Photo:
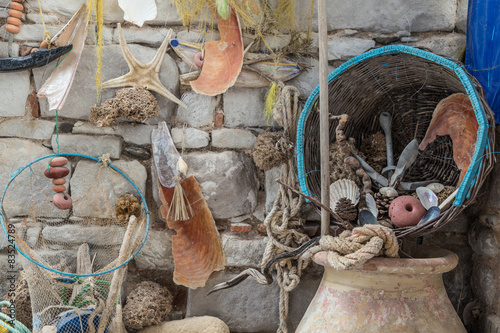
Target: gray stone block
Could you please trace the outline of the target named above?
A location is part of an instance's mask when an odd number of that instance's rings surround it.
[[[140,269],[154,269],[173,272],[174,270],[174,261],[172,253],[172,232],[165,230],[156,230],[150,229],[146,242],[140,252],[136,255],[135,260],[136,266]]]
[[[41,233],[45,241],[61,244],[65,244],[78,246],[84,243],[92,244],[92,246],[106,246],[121,245],[125,234],[126,227],[110,226],[84,226],[71,224],[73,225],[51,226],[46,226]]]
[[[123,146],[122,141],[119,137],[106,135],[104,136],[93,136],[78,134],[70,135],[72,134],[63,134],[59,136],[59,153],[76,153],[95,157],[99,157],[104,154],[109,153],[112,159],[117,159],[120,157]],[[57,149],[56,135],[53,135],[52,140],[52,147],[55,153]]]
[[[251,159],[243,154],[230,151],[226,151],[221,153],[211,152],[197,152],[186,154],[184,158],[189,167],[187,172],[194,176],[201,185],[203,194],[215,219],[226,219],[237,216],[248,214],[253,212],[257,204],[257,193],[259,185],[255,167]]]
[[[226,257],[228,267],[252,267],[256,268],[260,267],[263,255],[268,239],[263,237],[259,237],[251,239],[245,239],[236,235],[226,234],[222,234],[222,242]]]
[[[32,21],[36,24],[42,24],[42,19],[38,11],[38,3],[34,6],[29,6],[29,5],[25,3],[25,7],[27,8],[31,7],[30,11],[27,15],[26,13],[26,17],[28,21]],[[44,13],[43,17],[43,21],[47,24],[52,24],[56,25],[61,22],[60,21],[59,17],[56,15]],[[35,9],[33,8],[36,8],[37,13],[33,12],[30,12]]]
[[[0,90],[2,93],[2,103],[0,103],[0,117],[7,117],[24,116],[26,111],[25,107],[27,98],[30,92],[30,75],[29,71],[20,71],[22,72],[2,73],[1,75],[0,86]]]
[[[72,197],[74,203],[73,208],[73,215],[79,217],[113,218],[114,214],[114,209],[118,196],[124,193],[138,194],[132,185],[121,175],[109,168],[103,168],[94,161],[86,160],[82,160],[77,164],[73,175],[71,179]],[[144,196],[146,188],[147,173],[145,167],[137,161],[113,161],[111,164],[120,170],[131,179]]]
[[[8,42],[0,42],[0,57],[3,58],[7,58],[8,56]],[[15,57],[19,56],[19,45],[14,43],[12,45],[11,53],[12,51],[12,56]],[[1,9],[0,12],[1,14]]]
[[[217,98],[215,97],[202,95],[191,91],[184,93],[181,99],[189,108],[179,107],[177,111],[176,122],[184,122],[193,127],[200,127],[212,124],[214,120],[214,113],[217,106]]]
[[[51,138],[54,132],[55,122],[40,119],[34,120],[27,120],[19,118],[9,119],[1,123],[0,124],[0,136],[5,137],[16,137],[32,139],[46,140]]]
[[[476,297],[487,306],[489,307],[493,306],[494,302],[498,297],[498,291],[495,285],[495,272],[488,265],[481,261],[476,260],[474,263],[471,284],[472,289]]]
[[[97,60],[95,54],[95,48],[93,45],[85,47],[70,91],[67,99],[63,107],[59,112],[59,116],[67,118],[88,120],[90,113],[90,107],[96,104],[97,98],[94,75],[89,75],[89,73],[95,73],[97,68]],[[121,53],[119,45],[109,45],[102,48],[102,82],[118,77],[127,73],[129,69]],[[167,89],[176,95],[179,87],[178,69],[174,60],[167,54],[160,70],[160,79]],[[154,92],[152,93],[157,100],[160,111],[158,116],[147,120],[146,123],[151,124],[155,124],[161,121],[169,121],[175,109],[177,104]],[[156,49],[130,43],[129,47],[131,52],[137,60],[143,63],[147,63],[152,60],[156,52]],[[45,68],[34,69],[33,72],[37,89],[41,87],[43,83],[50,75],[55,65],[54,61]],[[56,112],[48,110],[48,104],[46,98],[40,98],[40,106],[43,117],[54,117]],[[110,98],[114,98],[116,89],[106,89],[102,91],[102,100],[103,102]]]
[[[268,90],[267,88],[256,89],[254,88],[230,88],[224,95],[224,123],[225,127],[236,127],[240,126],[251,127],[263,127],[268,126],[265,119],[263,111],[264,110],[265,96]]]
[[[261,285],[249,278],[236,287],[216,292],[207,296],[207,292],[211,290],[216,284],[224,282],[235,277],[238,273],[220,272],[212,274],[205,287],[192,290],[188,289],[188,301],[186,313],[186,317],[205,315],[214,316],[223,320],[229,327],[232,332],[275,332],[279,324],[279,288],[276,282],[270,285]],[[290,297],[288,321],[288,332],[294,332],[314,295],[321,279],[319,276],[305,275],[297,288],[290,293]]]
[[[265,171],[265,189],[266,197],[265,210],[266,214],[270,212],[278,195],[280,185],[275,181],[280,178],[281,167],[276,167],[270,170]]]
[[[449,0],[435,1],[431,0],[415,1],[404,1],[394,2],[390,0],[355,0],[351,1],[335,0],[329,0],[327,8],[328,31],[344,29],[354,29],[364,31],[369,31],[387,33],[396,32],[402,30],[408,30],[414,32],[437,31],[450,31],[454,29],[456,21],[457,4],[456,0]],[[310,3],[304,2],[296,6],[296,13],[302,14],[308,10]],[[317,2],[314,9],[313,30],[317,32]]]
[[[44,177],[43,172],[46,167],[49,160],[47,159],[34,164],[31,169],[33,172],[30,177],[30,169],[26,169],[15,178],[9,186],[3,202],[6,214],[9,218],[17,216],[26,216],[32,204],[35,209],[38,216],[55,217],[67,217],[70,212],[56,209],[50,200],[53,194],[51,179]],[[52,151],[36,144],[30,141],[14,138],[8,139],[0,139],[0,149],[1,153],[0,166],[0,186],[2,194],[11,176],[18,168],[22,167],[40,157],[47,155],[51,155]],[[65,178],[69,180],[70,174]]]
[[[439,55],[450,58],[454,60],[458,60],[458,58],[466,42],[466,35],[458,33],[452,33],[450,34],[434,36],[420,40],[413,44],[412,46],[424,47],[429,49],[433,52]]]
[[[200,148],[208,146],[209,142],[209,135],[207,132],[193,128],[173,128],[171,131],[172,139],[177,149],[188,148]]]
[[[498,315],[492,314],[487,314],[480,317],[480,323],[478,332],[491,333],[500,333],[500,318]]]
[[[468,1],[470,0],[458,0],[457,3],[457,10],[456,29],[461,33],[465,33],[467,28],[467,21],[468,5]]]
[[[310,67],[307,71],[290,81],[288,83],[298,88],[300,92],[300,96],[305,99],[307,99],[314,89],[318,86],[319,82],[319,60],[312,58],[308,58],[306,65]],[[331,73],[336,67],[328,66],[328,73]]]
[[[251,132],[246,130],[240,129],[217,129],[212,132],[212,146],[217,148],[240,149],[252,149],[254,146],[256,140],[256,136]]]
[[[147,21],[148,25],[160,25],[164,26],[173,25],[182,25],[182,20],[178,15],[175,3],[173,0],[163,0],[161,1],[157,1],[157,16],[155,20]]]
[[[371,39],[352,38],[344,37],[339,38],[330,38],[328,42],[328,60],[347,60],[356,56],[374,47],[375,45],[375,41]]]
[[[64,16],[68,19],[79,9],[82,4],[82,2],[78,0],[70,0],[62,2],[55,0],[48,0],[44,1],[41,1],[43,13],[49,12],[58,14]],[[123,21],[123,12],[119,6],[117,0],[103,0],[103,7],[104,23],[115,23]]]
[[[40,42],[43,40],[43,36],[44,30],[43,25],[39,24],[23,24],[20,33],[16,34],[13,34],[13,40],[21,42],[29,41],[33,41]],[[46,27],[52,37],[61,29],[59,27],[55,26],[46,25]],[[8,41],[8,33],[3,27],[0,31],[0,37]]]
[[[153,28],[145,26],[141,28],[135,25],[126,28],[122,28],[123,34],[127,43],[145,44],[149,46],[155,47],[159,47],[161,45],[168,33],[169,29],[165,28]],[[119,44],[119,36],[118,29],[115,29],[113,36],[113,43]]]
[[[95,134],[102,135],[106,134],[111,135],[117,135],[122,136],[125,142],[137,145],[151,145],[151,133],[154,127],[149,125],[124,123],[118,123],[109,127],[97,127],[94,123],[79,121],[75,123],[71,133],[78,134]]]
[[[495,234],[492,228],[488,227],[476,222],[472,228],[469,234],[469,242],[474,252],[482,256],[490,258],[495,258],[499,254],[499,250],[500,244],[496,241]]]

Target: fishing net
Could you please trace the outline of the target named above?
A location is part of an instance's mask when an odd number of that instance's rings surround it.
[[[1,210],[0,221],[11,246],[17,249],[19,254],[12,260],[21,262],[28,283],[33,313],[33,332],[79,333],[84,332],[124,332],[121,316],[121,287],[125,276],[126,264],[139,252],[146,240],[149,223],[149,212],[142,193],[145,185],[146,171],[142,175],[138,168],[132,168],[136,162],[117,161],[112,165],[108,155],[98,158],[76,154],[60,154],[40,157],[15,171],[0,198]],[[58,196],[64,196],[62,203],[73,202],[68,209],[62,209]],[[64,166],[49,166],[60,160],[64,156],[68,160]],[[69,174],[60,173],[54,178],[54,173],[60,172],[60,168],[68,168]],[[53,175],[51,179],[45,175]]]

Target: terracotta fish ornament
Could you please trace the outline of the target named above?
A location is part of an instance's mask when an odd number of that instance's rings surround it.
[[[440,101],[434,110],[432,119],[425,136],[419,146],[419,150],[422,151],[439,136],[450,135],[453,145],[453,158],[458,167],[461,171],[458,183],[460,185],[472,160],[474,154],[477,137],[478,128],[479,126],[471,103],[467,95],[460,93],[456,93]]]
[[[215,225],[214,219],[202,194],[201,187],[193,176],[186,177],[187,166],[177,151],[165,122],[161,122],[156,130],[153,130],[152,137],[153,152],[159,183],[161,205],[161,214],[167,221],[168,227],[176,231],[176,235],[172,236],[172,245],[175,267],[173,279],[175,283],[194,289],[198,287],[203,287],[212,272],[222,270],[226,263],[225,255],[219,233]],[[172,216],[172,206],[176,205],[174,195],[177,182],[182,188],[181,200],[186,200],[192,211],[187,219],[177,219]]]
[[[205,43],[205,48],[203,68],[198,79],[189,83],[195,92],[206,95],[213,96],[224,93],[226,90],[234,85],[242,69],[243,63],[243,55],[244,53],[242,35],[238,17],[232,8],[228,20],[225,20],[217,14],[218,26],[221,38],[219,41],[210,41]]]

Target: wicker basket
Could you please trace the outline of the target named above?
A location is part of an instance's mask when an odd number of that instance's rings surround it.
[[[347,137],[353,137],[358,145],[367,137],[381,130],[378,119],[381,112],[388,111],[393,114],[392,132],[395,162],[404,148],[412,139],[417,138],[420,142],[424,136],[431,120],[434,109],[440,100],[454,93],[466,93],[472,102],[479,126],[474,157],[465,177],[459,186],[457,195],[452,205],[442,211],[436,219],[422,226],[395,228],[398,238],[418,236],[430,233],[445,225],[473,201],[480,187],[493,166],[494,116],[485,99],[483,89],[473,77],[469,76],[460,64],[423,50],[401,45],[394,45],[371,50],[346,62],[329,75],[329,111],[331,115],[348,114],[350,119],[345,130]],[[297,163],[299,180],[302,192],[316,198],[320,198],[319,113],[311,111],[319,99],[319,85],[309,97],[299,120],[297,131]],[[431,179],[438,179],[442,184],[456,185],[460,172],[453,161],[451,140],[444,137],[433,143],[432,154],[421,156],[404,176],[404,181],[413,181]],[[330,143],[335,141],[336,121],[330,121]]]

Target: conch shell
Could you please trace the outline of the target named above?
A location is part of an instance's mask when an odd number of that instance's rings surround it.
[[[189,83],[195,92],[206,95],[213,96],[221,94],[234,85],[241,71],[243,64],[243,41],[239,21],[235,12],[231,9],[230,16],[227,21],[218,15],[218,28],[222,39],[218,41],[210,41],[205,43],[205,54],[203,68],[198,79]]]
[[[434,111],[432,119],[425,136],[419,146],[419,150],[422,151],[439,136],[450,135],[453,145],[453,158],[458,167],[461,171],[458,183],[460,185],[472,160],[474,154],[477,137],[478,127],[479,127],[470,99],[464,94],[460,93],[456,93],[440,101]]]

